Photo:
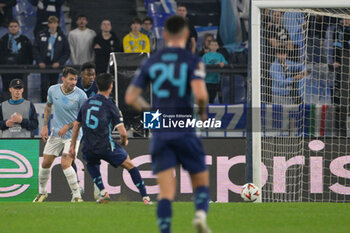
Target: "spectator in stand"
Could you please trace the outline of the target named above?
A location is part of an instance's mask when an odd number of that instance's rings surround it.
[[[216,40],[212,40],[209,45],[209,52],[205,54],[202,58],[203,62],[208,65],[218,65],[222,68],[227,62],[223,55],[217,52],[217,51],[219,47],[218,43]],[[213,104],[218,92],[220,89],[220,73],[207,73],[205,80],[209,96],[209,104]]]
[[[283,14],[283,16],[282,23],[285,29],[288,31],[289,37],[293,45],[293,49],[290,49],[288,54],[289,58],[290,59],[297,62],[302,62],[306,57],[306,42],[305,44],[306,39],[305,37],[306,33],[307,33],[305,29],[306,27],[306,22],[304,13],[300,12],[288,11]]]
[[[288,31],[286,30],[282,24],[282,16],[283,18],[282,12],[278,11],[273,11],[272,14],[272,22],[270,26],[268,28],[266,37],[268,41],[269,50],[269,54],[267,54],[268,58],[267,58],[270,63],[274,60],[275,56],[275,51],[277,47],[283,46],[287,48],[288,50],[287,52],[294,49],[293,46],[292,42],[289,37]]]
[[[58,27],[58,18],[54,16],[50,16],[48,20],[48,24],[49,30],[45,30],[41,32],[35,40],[33,48],[33,55],[39,67],[43,69],[47,67],[51,67],[56,69],[60,66],[64,65],[69,58],[70,54],[70,50],[67,38],[63,33]],[[58,74],[41,74],[41,101],[46,103],[47,92],[49,87],[57,83],[58,79]]]
[[[139,18],[135,18],[132,20],[131,27],[131,32],[126,35],[123,39],[123,48],[125,53],[142,53],[142,52],[146,53],[150,53],[150,42],[147,36],[147,35],[144,34],[140,32],[141,25],[141,21]]]
[[[0,128],[2,131],[2,138],[26,138],[33,137],[33,131],[38,128],[38,123],[37,114],[34,105],[29,101],[24,99],[23,96],[24,88],[23,81],[19,79],[14,79],[10,81],[9,89],[11,93],[11,98],[3,102],[0,107]]]
[[[8,27],[9,32],[0,39],[0,64],[9,65],[32,64],[32,46],[30,40],[25,36],[20,33],[20,26],[18,22],[19,21],[11,20]],[[2,74],[3,90],[3,99],[6,100],[10,98],[9,84],[12,79],[17,78],[23,77],[25,80],[25,75],[19,73],[19,74]]]
[[[202,57],[202,56],[208,52],[209,52],[209,45],[214,39],[214,35],[210,33],[205,33],[203,40],[202,48],[200,52],[197,54]]]
[[[263,26],[264,28],[262,38],[262,53],[263,61],[261,64],[262,69],[261,70],[262,75],[264,78],[262,81],[265,95],[263,95],[263,102],[271,102],[272,92],[272,82],[270,74],[270,68],[272,63],[275,59],[276,55],[276,49],[281,46],[286,47],[291,50],[293,49],[293,45],[289,37],[288,31],[283,27],[282,22],[282,18],[283,16],[281,11],[265,9],[263,15],[265,19]]]
[[[0,0],[0,27],[8,27],[9,23],[13,18],[12,12],[12,8],[17,4],[17,1],[15,0]],[[4,34],[0,35],[1,36]]]
[[[94,63],[88,62],[86,63],[84,63],[81,67],[81,72],[80,76],[77,81],[76,86],[84,91],[88,98],[89,98],[97,94],[97,88],[95,80],[96,76],[95,68],[96,68]]]
[[[153,22],[152,18],[150,17],[145,17],[142,22],[142,26],[140,32],[148,36],[150,43],[151,48],[151,52],[155,52],[156,50],[156,39],[154,34],[152,30]]]
[[[334,90],[333,94],[334,98],[334,103],[336,107],[335,114],[335,120],[336,128],[339,129],[340,136],[347,136],[347,120],[349,111],[350,101],[350,86],[349,82],[350,78],[350,19],[342,19],[338,25],[335,31],[334,36],[334,61],[333,66],[336,72],[336,77],[334,85]]]
[[[287,59],[287,49],[283,46],[279,46],[281,47],[276,48],[276,57],[274,61],[270,67],[270,75],[272,79],[272,102],[275,104],[300,104],[301,102],[299,81],[307,74],[305,65],[301,63],[297,63]]]
[[[94,60],[93,41],[96,35],[95,31],[91,30],[92,29],[87,28],[88,20],[87,21],[87,16],[83,15],[78,15],[76,23],[78,27],[70,32],[68,36],[68,41],[70,46],[71,56],[72,63],[75,65],[82,65],[83,63],[95,61]]]
[[[111,52],[122,52],[121,44],[119,39],[116,34],[112,31],[112,28],[110,20],[103,20],[100,27],[101,31],[94,39],[93,43],[93,47],[95,52],[95,54],[96,74],[105,73],[107,70],[108,64]]]
[[[37,7],[37,13],[36,11],[37,18],[36,25],[34,31],[34,36],[38,36],[39,33],[45,29],[48,29],[48,18],[51,16],[56,16],[59,22],[61,12],[61,8],[65,1],[66,0],[28,0],[30,4]]]
[[[190,34],[188,39],[187,41],[186,48],[188,49],[194,54],[196,53],[196,49],[197,41],[198,36],[196,31],[194,27],[190,21],[187,17],[187,10],[186,6],[182,4],[178,4],[176,14],[183,17],[187,20],[188,26],[190,30]]]

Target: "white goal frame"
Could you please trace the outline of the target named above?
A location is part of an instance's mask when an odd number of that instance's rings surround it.
[[[252,103],[252,112],[252,159],[253,183],[257,185],[262,191],[261,182],[261,112],[255,110],[261,108],[261,89],[260,82],[261,78],[260,71],[260,58],[259,54],[261,54],[260,47],[260,20],[261,16],[260,9],[265,8],[350,8],[350,0],[338,0],[334,1],[326,0],[274,0],[267,1],[261,0],[251,0],[251,39],[252,37],[251,46],[251,53],[252,55],[256,54],[258,56],[251,56],[251,75]],[[256,202],[262,202],[262,195],[260,195]]]

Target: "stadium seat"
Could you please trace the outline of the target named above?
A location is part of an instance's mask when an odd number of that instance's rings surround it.
[[[163,36],[162,35],[164,28],[162,27],[154,27],[153,30],[156,38],[159,39],[157,38],[162,38]]]
[[[159,14],[153,15],[151,16],[153,20],[153,27],[163,27],[165,23],[167,17],[171,15],[169,14],[163,13],[165,14]]]
[[[152,3],[160,2],[160,0],[144,0],[145,8],[148,9],[148,5]]]
[[[164,14],[165,12],[165,11],[161,3],[159,2],[156,2],[148,4],[148,9],[147,7],[148,15],[150,16],[160,14]]]
[[[25,0],[17,0],[17,5],[13,9],[13,17],[20,23],[21,27],[21,33],[28,37],[31,41],[34,41],[34,36],[33,32],[35,27],[36,21],[36,8],[29,3]]]
[[[13,17],[20,23],[21,27],[21,32],[26,36],[32,41],[34,41],[34,34],[33,34],[36,23],[36,7],[32,6],[27,0],[17,0],[17,5],[13,9]],[[61,9],[60,26],[61,30],[66,34],[65,20],[64,19],[63,11]]]

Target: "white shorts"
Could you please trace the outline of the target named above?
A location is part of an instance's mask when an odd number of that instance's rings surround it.
[[[44,148],[43,154],[47,155],[60,156],[62,151],[63,155],[64,154],[68,154],[71,143],[71,139],[63,139],[59,137],[55,137],[51,135],[48,139]],[[77,156],[79,149],[80,142],[81,141],[77,140],[76,145],[76,156]]]

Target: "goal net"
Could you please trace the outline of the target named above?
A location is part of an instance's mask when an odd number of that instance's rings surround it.
[[[251,39],[253,44],[255,40],[260,40],[260,69],[261,143],[261,159],[263,164],[261,170],[262,202],[295,201],[350,202],[350,143],[350,92],[350,8],[324,8],[320,9],[312,8],[275,8],[260,8],[260,37]]]

